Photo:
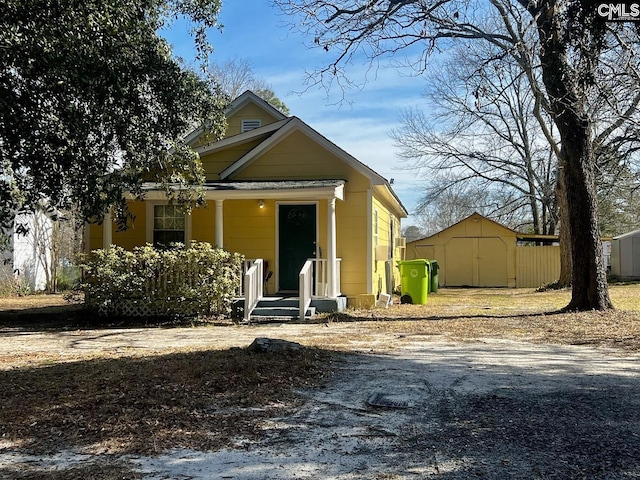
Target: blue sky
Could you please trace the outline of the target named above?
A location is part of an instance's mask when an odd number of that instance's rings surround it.
[[[387,179],[394,179],[394,189],[411,214],[417,203],[425,182],[416,178],[415,172],[406,171],[398,158],[389,134],[392,129],[398,126],[401,109],[424,105],[422,94],[425,84],[424,78],[412,76],[406,71],[400,72],[393,68],[380,68],[361,90],[348,91],[346,96],[349,103],[335,104],[344,94],[337,86],[328,92],[316,87],[307,88],[305,81],[307,72],[325,64],[332,59],[331,54],[318,49],[310,50],[305,44],[311,40],[291,32],[284,16],[266,0],[224,0],[219,21],[224,27],[221,32],[215,30],[209,31],[209,39],[214,48],[213,59],[218,64],[235,57],[249,60],[256,75],[264,79],[289,108],[292,114],[300,118],[327,138]],[[174,47],[174,53],[188,60],[194,57],[193,41],[188,34],[188,26],[177,22],[165,36]],[[360,82],[368,64],[364,58],[361,64],[349,66],[348,74]],[[403,221],[403,227],[413,224],[414,220],[411,216]]]

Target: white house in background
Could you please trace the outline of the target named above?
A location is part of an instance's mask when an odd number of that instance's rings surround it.
[[[622,279],[640,279],[640,229],[633,231],[613,238],[611,244],[611,274]]]
[[[34,291],[46,290],[51,271],[52,255],[51,256],[52,245],[53,223],[49,216],[42,212],[22,214],[17,215],[12,230],[3,232],[8,238],[8,242],[0,255],[0,282],[4,283],[11,281],[27,286]]]

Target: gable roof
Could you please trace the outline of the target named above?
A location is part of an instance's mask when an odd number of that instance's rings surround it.
[[[262,109],[270,115],[274,116],[279,122],[288,118],[288,117],[259,96],[249,90],[247,90],[230,103],[225,110],[225,115],[228,120],[234,113],[249,103],[252,103]],[[184,140],[189,146],[202,135],[205,131],[204,125],[200,125],[185,136]]]
[[[231,117],[234,113],[249,103],[252,103],[259,107],[269,114],[275,117],[279,120],[285,119],[288,117],[276,108],[250,90],[247,90],[231,102],[225,111],[227,118]]]
[[[431,235],[418,239],[412,241],[407,243],[420,242],[431,238],[441,234],[463,223],[473,219],[484,220],[489,222],[516,235],[520,233],[516,231],[476,212],[443,229]]]
[[[230,104],[226,112],[228,118],[249,103],[253,103],[279,120],[255,129],[225,138],[219,141],[198,147],[196,151],[201,155],[211,153],[247,143],[258,141],[259,143],[221,172],[219,177],[223,181],[232,181],[234,176],[246,168],[262,155],[277,145],[294,132],[300,132],[321,146],[361,174],[369,179],[374,190],[391,205],[395,206],[396,213],[401,217],[408,217],[408,212],[388,181],[372,169],[329,140],[300,119],[294,116],[288,117],[254,93],[247,90]],[[191,141],[195,141],[202,132],[188,136]]]
[[[386,179],[328,139],[297,117],[293,116],[285,120],[256,129],[226,139],[225,147],[254,140],[267,132],[272,134],[265,136],[264,140],[220,173],[220,179],[225,180],[231,180],[234,175],[242,171],[262,155],[274,147],[294,132],[300,132],[327,150],[370,180],[372,187],[387,201],[398,206],[397,213],[404,218],[409,213]],[[215,143],[208,148],[203,148],[200,153],[208,153],[217,147]]]

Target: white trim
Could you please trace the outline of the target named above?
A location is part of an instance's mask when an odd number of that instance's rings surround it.
[[[315,205],[315,248],[315,254],[316,258],[319,258],[319,237],[318,239],[319,231],[319,201],[276,201],[275,204],[275,265],[274,269],[275,273],[275,287],[276,291],[280,291],[279,252],[280,248],[279,247],[279,209],[281,205]]]
[[[102,239],[103,249],[109,249],[113,243],[112,230],[112,217],[110,211],[105,213],[103,221],[103,232]]]
[[[278,122],[269,124],[262,127],[225,138],[213,143],[205,145],[195,148],[195,151],[202,155],[218,151],[232,146],[239,145],[252,141],[261,136],[268,134],[281,128],[289,119],[286,119]]]
[[[320,199],[335,198],[340,200],[344,200],[344,185],[335,186],[302,188],[279,189],[241,190],[205,190],[205,200],[212,200],[256,199],[281,199],[293,201],[299,199],[302,201],[310,199]],[[144,193],[144,197],[145,201],[159,202],[160,201],[166,201],[167,197],[166,193],[161,190],[151,190]],[[127,198],[137,198],[129,194]]]
[[[371,189],[367,189],[367,239],[366,243],[367,247],[366,262],[366,276],[367,274],[366,282],[367,294],[372,294],[373,290],[372,288],[373,278],[373,257],[372,253],[373,247],[373,232],[372,234],[373,226],[373,193]]]
[[[223,239],[224,237],[224,215],[223,204],[224,200],[215,200],[215,224],[214,228],[215,240],[215,246],[218,248],[224,248],[224,243]]]
[[[327,294],[329,298],[335,298],[339,295],[340,287],[338,284],[337,261],[337,247],[336,202],[335,198],[327,199],[327,250],[326,254],[327,260],[327,272],[328,290]]]
[[[370,180],[373,185],[388,185],[388,182],[376,172],[352,156],[305,123],[297,117],[290,117],[286,123],[271,136],[247,154],[220,173],[220,179],[227,179],[251,163],[261,154],[295,131],[299,131],[306,135]]]
[[[247,90],[230,103],[226,111],[227,118],[231,117],[235,112],[250,102],[259,107],[269,114],[274,116],[279,119],[287,118],[286,115],[281,112],[276,108],[250,90]]]
[[[287,127],[292,124],[293,119],[288,119],[281,128],[277,129],[273,134],[226,168],[220,173],[220,179],[226,180],[236,173],[242,170],[253,162],[258,156],[267,151],[278,143],[282,139],[286,137],[293,132],[293,129]],[[255,132],[256,130],[250,131]]]

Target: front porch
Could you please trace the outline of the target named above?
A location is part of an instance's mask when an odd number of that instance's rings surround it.
[[[265,283],[270,276],[270,272],[265,275],[263,259],[244,260],[242,281],[239,287],[239,297],[234,303],[234,316],[239,319],[241,311],[244,322],[249,322],[252,318],[291,319],[295,318],[302,319],[313,316],[317,313],[326,313],[344,310],[346,306],[346,297],[341,296],[339,288],[340,282],[340,259],[335,259],[332,263],[327,259],[307,259],[299,273],[299,287],[297,296],[276,295],[272,296],[265,295]]]
[[[300,302],[300,298],[296,296],[289,296],[269,295],[260,299],[251,313],[248,320],[244,320],[244,312],[245,298],[240,298],[236,299],[233,304],[233,314],[234,318],[243,318],[243,321],[255,322],[276,321],[285,321],[300,320],[314,317],[316,314],[325,313],[330,313],[344,310],[346,307],[346,297],[328,298],[312,298],[309,305],[304,313],[304,317],[301,316],[299,306]]]

